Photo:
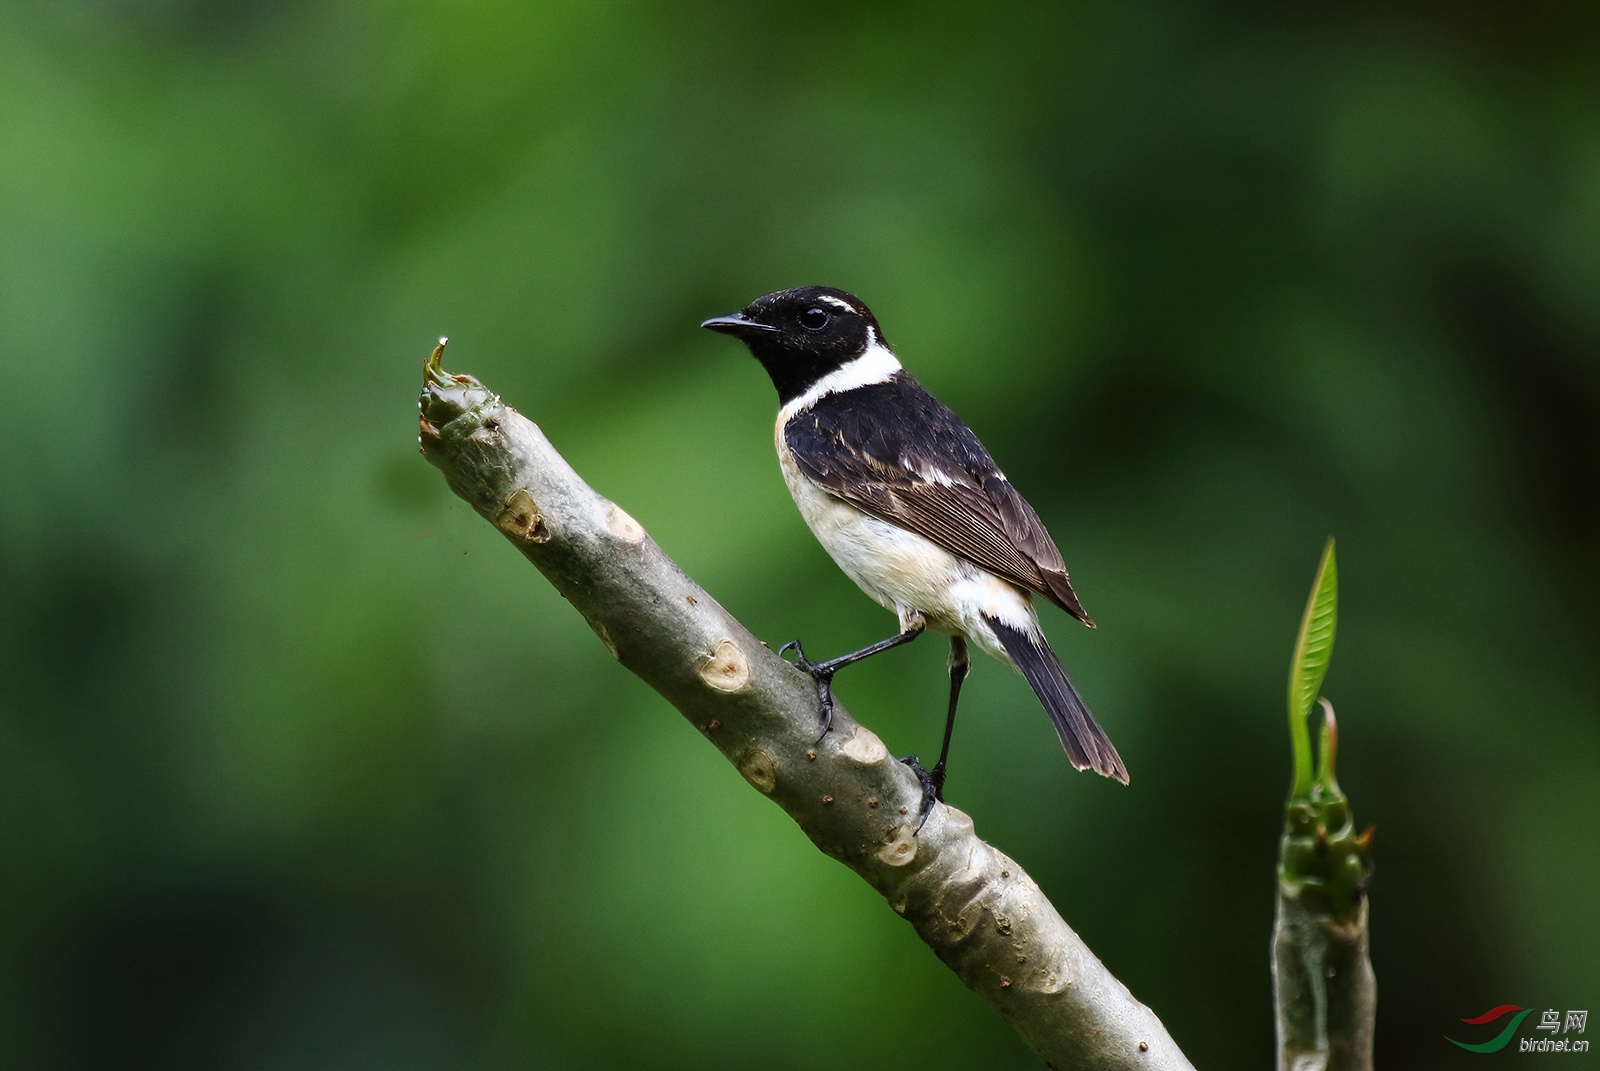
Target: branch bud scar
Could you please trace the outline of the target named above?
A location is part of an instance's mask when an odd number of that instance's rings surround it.
[[[549,541],[550,534],[536,505],[527,489],[519,488],[508,499],[503,509],[495,519],[496,526],[507,535],[525,542],[542,543]]]
[[[748,660],[740,647],[731,640],[725,639],[719,643],[712,655],[700,668],[699,673],[703,681],[713,689],[724,692],[736,692],[745,687],[751,677]]]
[[[607,525],[610,531],[617,536],[629,542],[639,542],[643,540],[646,534],[641,525],[619,506],[612,505],[607,520]]]
[[[887,748],[875,734],[866,728],[858,726],[849,738],[841,747],[841,751],[845,756],[862,765],[876,765],[885,761],[888,756]]]
[[[770,794],[776,784],[776,769],[772,759],[759,749],[753,749],[744,755],[738,765],[738,769],[748,782],[764,794]]]
[[[881,863],[894,867],[904,866],[914,860],[917,850],[917,843],[914,826],[908,824],[904,824],[891,831],[892,839],[878,850],[877,857]]]

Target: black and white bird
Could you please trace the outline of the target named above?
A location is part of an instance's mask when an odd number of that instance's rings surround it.
[[[825,731],[832,718],[831,678],[840,668],[915,639],[928,627],[951,637],[949,710],[939,760],[926,772],[913,756],[906,759],[924,783],[924,815],[942,795],[958,697],[968,669],[967,643],[1020,670],[1049,714],[1072,765],[1127,783],[1127,771],[1114,746],[1089,711],[1046,641],[1033,606],[1033,594],[1041,595],[1090,627],[1094,624],[1071,588],[1062,556],[1037,514],[1011,484],[967,425],[903,370],[867,306],[845,290],[812,286],[779,291],[754,300],[741,313],[709,319],[701,326],[739,338],[768,372],[780,399],[774,439],[783,476],[805,522],[842,570],[875,600],[898,615],[899,634],[826,662],[810,662],[795,640],[796,663],[816,680]]]

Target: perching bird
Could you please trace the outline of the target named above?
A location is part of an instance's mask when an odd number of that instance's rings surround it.
[[[906,758],[924,784],[924,817],[942,793],[958,697],[968,669],[967,642],[1022,671],[1049,715],[1072,764],[1127,783],[1128,774],[1115,748],[1083,702],[1044,637],[1031,600],[1037,593],[1093,628],[1070,584],[1061,554],[1034,510],[1011,485],[969,427],[901,368],[868,307],[853,295],[831,287],[812,286],[779,291],[754,300],[740,313],[706,320],[701,326],[740,338],[768,373],[781,399],[774,437],[784,479],[805,521],[834,560],[869,596],[898,615],[900,634],[825,662],[810,662],[796,640],[797,665],[816,680],[825,728],[832,718],[831,679],[840,668],[913,640],[927,627],[951,636],[949,709],[939,760],[925,772],[914,755]]]

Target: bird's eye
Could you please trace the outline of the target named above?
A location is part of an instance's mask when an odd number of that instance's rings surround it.
[[[805,310],[800,317],[801,326],[810,331],[820,330],[828,324],[830,316],[827,311],[819,307],[814,306]]]

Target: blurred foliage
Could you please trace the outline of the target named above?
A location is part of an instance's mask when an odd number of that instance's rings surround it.
[[[989,662],[974,667],[947,795],[1020,862],[1201,1066],[1266,1066],[1273,1046],[1267,958],[1282,777],[1281,663],[1318,544],[1335,531],[1344,551],[1344,624],[1335,692],[1347,714],[1342,781],[1382,832],[1372,917],[1382,1067],[1440,1067],[1443,1027],[1494,1003],[1600,1005],[1600,722],[1592,679],[1600,573],[1600,8],[1574,0],[1367,3],[627,4],[333,0],[2,0],[0,11],[0,321],[12,356],[0,488],[0,1066],[38,1068],[1028,1067],[1031,1057],[856,878],[823,858],[653,694],[617,668],[578,617],[415,456],[415,387],[434,338],[525,413],[758,634],[827,654],[882,637],[894,624],[831,565],[793,512],[770,451],[771,387],[740,350],[694,326],[776,287],[822,281],[861,293],[912,370],[970,421],[1055,532],[1099,632],[1045,622],[1133,774],[1130,789],[1071,772],[1023,681]],[[940,733],[944,650],[926,642],[842,675],[839,695],[899,752],[930,749]]]

